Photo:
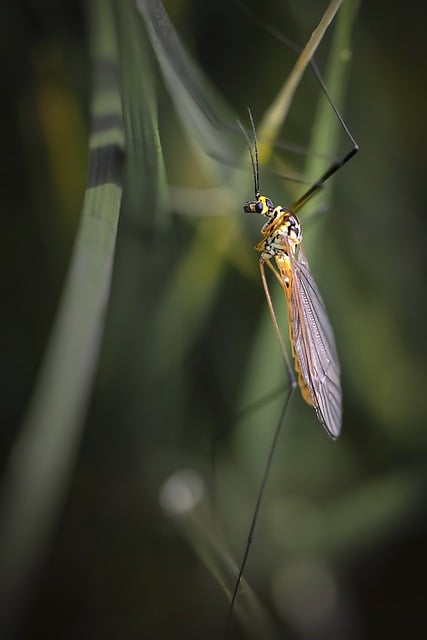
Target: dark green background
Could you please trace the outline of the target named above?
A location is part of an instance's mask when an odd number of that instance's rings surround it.
[[[347,122],[360,145],[360,154],[334,177],[334,196],[327,215],[306,232],[318,279],[334,325],[343,368],[344,430],[338,444],[329,443],[309,410],[297,399],[298,415],[286,418],[291,436],[276,454],[269,499],[280,501],[282,495],[311,500],[320,514],[332,498],[337,526],[349,528],[335,554],[319,542],[315,555],[332,567],[340,593],[339,607],[329,627],[303,632],[292,613],[277,618],[288,638],[396,638],[424,627],[426,589],[426,341],[425,94],[426,90],[425,11],[423,3],[364,2],[356,20],[344,113]],[[227,602],[214,580],[157,505],[158,486],[175,468],[196,466],[209,477],[210,440],[214,431],[231,429],[257,323],[265,309],[260,282],[229,265],[186,362],[172,363],[167,375],[153,380],[151,364],[144,359],[147,318],[167,275],[186,255],[195,225],[177,216],[159,239],[153,236],[149,218],[150,203],[144,203],[139,218],[121,216],[115,274],[99,371],[73,479],[48,562],[42,570],[21,635],[26,638],[161,638],[218,637]],[[70,256],[84,190],[90,83],[84,14],[75,2],[25,2],[7,5],[1,9],[2,75],[2,307],[2,396],[1,463],[5,461],[20,425],[49,333]],[[168,3],[171,17],[189,50],[240,117],[249,104],[259,121],[293,65],[294,56],[225,1]],[[224,508],[225,527],[235,553],[240,555],[264,457],[240,459],[242,429],[225,437],[219,446],[226,462],[217,465],[222,493],[244,492],[242,511]],[[161,129],[172,181],[200,187],[187,146],[181,144],[159,74]],[[306,0],[291,10],[272,0],[263,9],[263,18],[298,43],[304,43],[326,4]],[[252,552],[252,587],[270,608],[269,572],[281,561],[269,537],[269,502],[266,496],[264,524]],[[282,139],[309,144],[310,106],[320,90],[308,79],[302,86]],[[286,550],[285,563],[297,563],[306,552]],[[138,302],[138,285],[147,282],[144,301]],[[334,468],[332,480],[321,480],[327,466]],[[326,46],[318,54],[319,63],[324,62]],[[242,202],[236,202],[234,215],[240,215]],[[180,332],[170,317],[171,331]],[[203,280],[203,269],[193,277]],[[275,428],[267,418],[266,430]]]

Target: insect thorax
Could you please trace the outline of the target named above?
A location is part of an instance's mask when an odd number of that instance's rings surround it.
[[[257,247],[262,253],[262,258],[269,259],[276,257],[288,255],[290,248],[294,254],[296,246],[300,244],[302,240],[302,229],[298,217],[290,210],[277,205],[268,215],[269,219],[263,227],[261,232],[266,236]]]

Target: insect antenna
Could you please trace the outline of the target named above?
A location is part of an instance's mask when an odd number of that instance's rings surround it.
[[[254,174],[255,188],[256,198],[260,193],[259,169],[258,147],[256,130],[252,113],[250,107],[247,107],[251,125],[253,139],[255,155],[255,167]]]
[[[250,107],[247,107],[249,115],[251,125],[252,133],[252,141],[251,141],[247,132],[240,120],[237,120],[237,123],[243,134],[247,143],[250,155],[253,174],[254,185],[255,193],[255,198],[259,197],[260,192],[259,187],[259,168],[258,151],[257,138],[255,126],[252,114]]]

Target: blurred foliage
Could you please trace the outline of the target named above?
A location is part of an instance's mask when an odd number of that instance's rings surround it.
[[[166,10],[188,53],[181,55],[165,20],[145,21],[131,2],[114,1],[78,3],[29,0],[2,8],[3,75],[2,124],[4,150],[1,173],[5,231],[2,235],[3,337],[1,462],[5,472],[19,457],[43,358],[60,301],[67,297],[69,257],[76,256],[75,231],[85,218],[85,182],[93,157],[96,88],[93,43],[105,26],[102,18],[110,11],[111,53],[119,71],[105,104],[122,108],[125,146],[122,202],[116,247],[102,245],[103,258],[114,258],[110,295],[97,318],[99,332],[105,323],[99,362],[95,343],[88,346],[96,378],[86,367],[74,369],[81,420],[76,421],[77,460],[69,450],[70,477],[61,470],[53,447],[40,440],[33,456],[35,469],[57,472],[58,501],[47,526],[46,549],[36,563],[14,626],[16,636],[27,638],[221,637],[236,562],[241,559],[259,482],[286,392],[286,378],[263,295],[253,246],[259,237],[260,220],[242,216],[240,207],[254,192],[245,144],[234,121],[246,119],[247,104],[259,124],[295,64],[295,54],[231,2],[165,2]],[[414,3],[406,10],[382,1],[362,3],[353,30],[351,59],[344,59],[343,77],[330,87],[361,150],[315,201],[328,204],[328,213],[305,224],[305,250],[325,299],[336,334],[343,372],[344,418],[342,437],[335,444],[328,440],[311,409],[295,393],[275,455],[250,556],[238,608],[234,637],[343,638],[392,638],[422,628],[426,587],[426,414],[423,394],[426,382],[424,159],[425,76],[424,4]],[[309,70],[301,82],[279,138],[312,150],[307,157],[279,147],[270,165],[261,168],[261,188],[278,203],[291,203],[305,187],[280,178],[277,171],[300,175],[318,153],[336,154],[330,136],[313,150],[312,129],[322,92]],[[262,20],[303,46],[328,3],[268,0],[262,7]],[[315,57],[321,69],[331,70],[332,25]],[[101,122],[117,144],[121,123],[107,109]],[[65,422],[44,424],[60,447]],[[73,384],[62,392],[61,410],[74,403]],[[335,121],[339,154],[348,150],[348,142]],[[52,385],[64,379],[65,365],[54,364]],[[70,325],[88,309],[73,306]],[[277,291],[276,304],[286,323],[285,305]],[[157,4],[139,1],[146,12]],[[114,203],[104,190],[104,207]],[[34,522],[23,533],[30,541]],[[33,506],[31,492],[23,496]]]

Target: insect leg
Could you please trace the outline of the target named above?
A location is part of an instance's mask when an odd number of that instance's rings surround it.
[[[276,427],[263,474],[252,516],[245,549],[235,584],[228,611],[225,629],[227,633],[229,628],[237,596],[243,576],[252,543],[254,539],[254,533],[265,488],[269,475],[272,462],[280,431],[286,415],[291,398],[295,389],[295,385],[291,385],[287,393],[281,414]]]
[[[282,287],[283,285],[280,276],[271,263],[260,258],[259,263],[262,282],[269,310],[272,321],[279,341],[290,385],[293,390],[297,385],[296,378],[290,363],[288,354],[286,350],[281,332],[278,323],[277,318],[272,301],[265,273],[264,264],[266,263],[273,273]]]

